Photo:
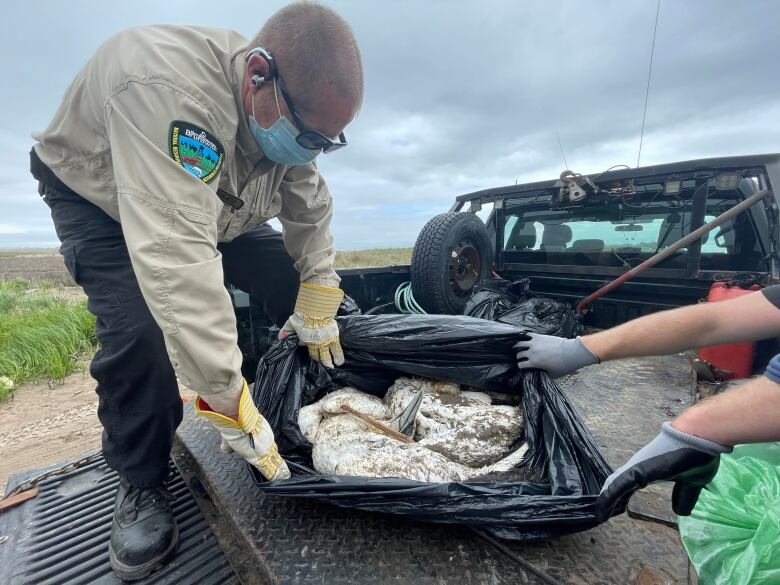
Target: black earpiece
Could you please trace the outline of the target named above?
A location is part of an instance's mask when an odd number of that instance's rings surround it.
[[[254,54],[258,54],[265,60],[268,65],[268,73],[264,76],[257,74],[253,74],[250,78],[251,85],[257,87],[261,85],[268,80],[274,79],[276,75],[276,66],[273,58],[269,51],[261,47],[256,47],[248,52],[245,58],[246,62]]]

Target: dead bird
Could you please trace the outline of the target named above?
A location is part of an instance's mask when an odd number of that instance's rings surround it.
[[[302,409],[299,416],[299,426],[304,435],[313,445],[312,460],[316,470],[322,474],[382,477],[397,477],[429,482],[462,481],[490,473],[506,471],[520,464],[527,446],[512,450],[522,433],[522,421],[519,410],[515,407],[492,405],[489,395],[473,392],[462,392],[456,385],[415,378],[399,378],[382,400],[353,388],[343,388]],[[344,405],[391,427],[404,428],[403,416],[411,418],[411,432],[417,441],[409,444],[385,435],[369,424],[345,412]],[[410,405],[414,411],[409,415]]]
[[[421,445],[442,455],[455,462],[471,467],[482,467],[496,462],[508,454],[521,435],[523,429],[521,410],[515,406],[493,405],[490,395],[481,392],[463,391],[455,384],[420,378],[401,377],[393,384],[385,396],[384,401],[392,418],[399,416],[419,392],[423,395],[415,421],[414,437]]]

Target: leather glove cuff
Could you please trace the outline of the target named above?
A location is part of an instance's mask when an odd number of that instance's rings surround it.
[[[245,381],[240,399],[237,420],[216,412],[199,396],[194,403],[196,412],[208,419],[221,434],[222,440],[221,450],[227,453],[233,451],[237,452],[258,469],[269,480],[290,478],[289,470],[280,455],[274,439],[272,429],[255,406]]]
[[[195,399],[195,411],[211,421],[218,430],[240,430],[246,433],[260,432],[262,421],[262,416],[254,404],[248,390],[245,380],[240,398],[237,419],[233,419],[225,415],[213,411],[209,405],[199,396]]]
[[[301,283],[294,311],[308,317],[325,319],[335,317],[345,293],[339,288],[329,287],[307,283]],[[318,325],[308,325],[316,327]]]
[[[330,286],[325,286],[303,282],[298,292],[298,298],[295,302],[295,312],[311,317],[330,318],[335,317],[344,296],[344,291],[339,288],[334,288]]]

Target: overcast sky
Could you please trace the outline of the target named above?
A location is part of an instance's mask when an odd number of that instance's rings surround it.
[[[555,134],[559,132],[570,167],[579,172],[597,172],[616,164],[636,164],[656,0],[612,1],[353,1],[327,1],[352,25],[363,55],[366,86],[363,110],[347,130],[350,147],[318,159],[336,202],[334,232],[339,249],[411,245],[426,218],[446,210],[456,195],[484,188],[556,177],[564,167]],[[780,152],[779,1],[662,0],[642,157],[642,165],[705,157]],[[9,2],[3,10],[4,32],[0,39],[3,81],[0,85],[0,154],[0,247],[56,246],[57,242],[47,208],[40,200],[28,171],[29,133],[46,127],[71,79],[106,37],[126,27],[155,23],[197,24],[230,28],[250,37],[283,2],[132,1],[116,2],[70,1]]]

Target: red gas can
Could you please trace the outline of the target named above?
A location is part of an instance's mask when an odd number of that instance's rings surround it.
[[[717,377],[721,379],[748,378],[752,373],[755,345],[754,341],[734,344],[726,344],[700,348],[698,354],[700,358],[707,361],[723,372]],[[761,285],[755,284],[745,287],[726,281],[714,282],[707,296],[707,302],[714,302],[741,296],[762,289]]]

